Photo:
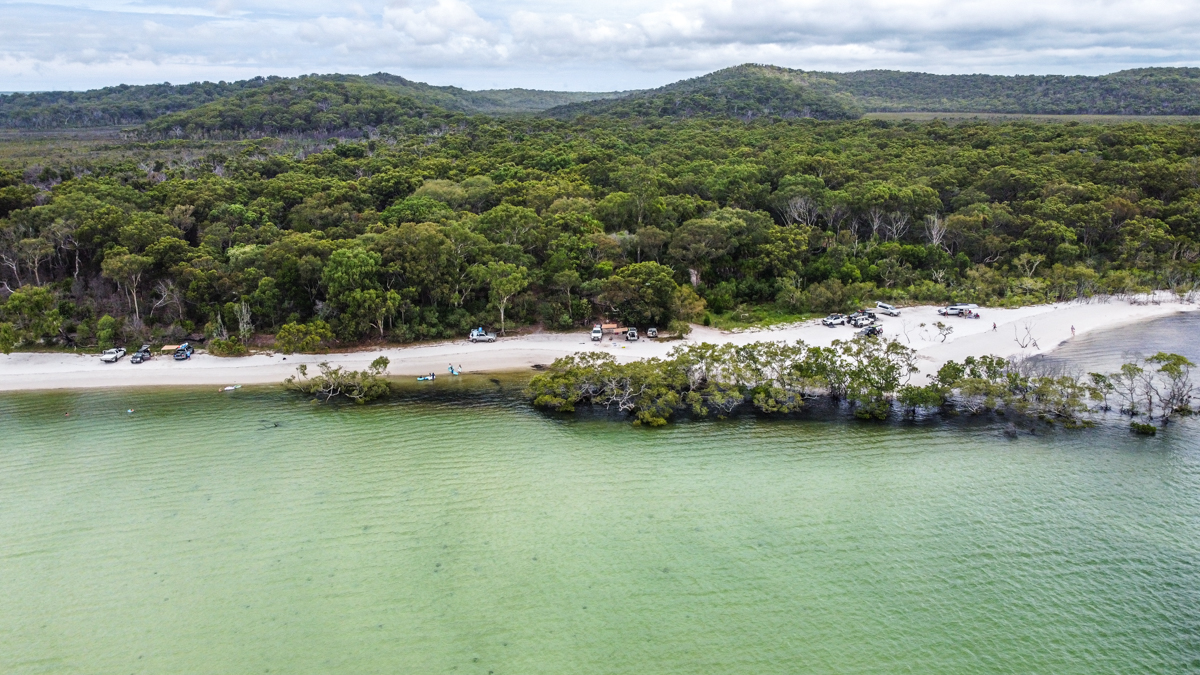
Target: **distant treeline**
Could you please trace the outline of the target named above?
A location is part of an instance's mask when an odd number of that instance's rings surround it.
[[[434,86],[383,73],[368,75],[312,75],[295,78],[261,77],[243,81],[176,85],[119,86],[84,92],[54,92],[0,95],[0,127],[36,129],[147,124],[149,133],[243,136],[286,133],[314,134],[362,129],[408,120],[459,115],[539,114],[565,121],[581,115],[635,119],[718,117],[747,121],[760,118],[858,119],[864,112],[961,112],[1047,114],[1200,115],[1200,68],[1145,68],[1098,76],[1055,76],[944,75],[878,70],[838,73],[795,70],[773,66],[746,64],[647,91],[594,93],[518,89],[479,91]]]
[[[208,105],[218,101],[217,110],[223,111],[240,106],[265,105],[271,110],[258,115],[260,119],[278,123],[292,106],[302,104],[320,108],[339,104],[327,94],[339,88],[355,99],[368,99],[395,108],[389,115],[408,117],[435,106],[441,113],[496,114],[530,113],[574,102],[619,96],[620,92],[603,93],[542,91],[523,89],[469,91],[456,87],[439,87],[384,73],[369,75],[315,75],[292,78],[261,77],[235,82],[203,82],[180,85],[167,83],[137,86],[123,85],[82,92],[59,91],[0,95],[0,127],[38,129],[141,125],[172,113],[195,111],[197,120],[209,120],[214,112]],[[328,120],[312,120],[312,115],[300,110],[293,117],[277,126],[318,132],[328,125]],[[344,128],[355,128],[380,116],[346,115]],[[221,130],[231,132],[246,126],[240,117]],[[208,132],[211,124],[201,121],[198,126]],[[290,91],[282,105],[279,94]],[[269,126],[258,131],[277,131]],[[155,128],[161,128],[168,123],[160,122]],[[298,121],[311,120],[306,126]]]
[[[1043,114],[1140,115],[1200,115],[1200,68],[1144,68],[1097,76],[1060,76],[937,75],[922,73],[876,70],[847,73],[811,73],[814,77],[832,80],[838,90],[850,94],[864,110],[875,112],[910,112],[921,111]]]

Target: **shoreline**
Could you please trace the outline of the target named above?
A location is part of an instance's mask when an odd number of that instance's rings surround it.
[[[98,355],[28,352],[0,355],[0,392],[67,390],[166,386],[181,387],[280,384],[302,363],[313,367],[321,361],[353,370],[364,370],[376,357],[385,356],[391,361],[388,377],[393,380],[433,373],[444,376],[450,364],[468,374],[519,373],[577,352],[600,351],[611,353],[619,363],[664,356],[678,345],[703,343],[744,344],[762,341],[797,341],[826,347],[836,339],[849,340],[856,331],[847,326],[825,327],[815,320],[787,326],[728,332],[696,325],[687,339],[659,342],[643,339],[633,343],[607,337],[601,342],[591,342],[589,332],[547,333],[501,338],[491,344],[472,344],[464,339],[400,347],[320,354],[265,354],[227,358],[201,354],[184,363],[160,356],[144,364],[132,365],[126,358],[115,364],[100,363]],[[885,337],[915,349],[920,370],[913,382],[920,384],[948,360],[960,361],[970,355],[1025,356],[1048,353],[1072,339],[1071,326],[1076,336],[1198,309],[1173,297],[1142,303],[1107,298],[1006,309],[981,308],[982,319],[937,316],[935,306],[904,307],[899,317],[879,316]],[[933,324],[940,320],[955,330],[943,342]]]

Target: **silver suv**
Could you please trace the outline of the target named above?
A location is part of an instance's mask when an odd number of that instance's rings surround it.
[[[900,316],[901,312],[895,306],[881,302],[876,302],[876,308],[879,313],[895,317]]]

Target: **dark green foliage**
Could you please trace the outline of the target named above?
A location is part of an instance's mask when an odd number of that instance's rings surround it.
[[[363,404],[388,395],[392,389],[386,378],[386,372],[390,362],[387,358],[382,356],[375,359],[365,371],[349,371],[341,367],[332,367],[327,363],[323,362],[318,365],[319,374],[309,377],[306,365],[297,366],[297,375],[288,378],[284,383],[297,391],[310,395],[323,402],[341,398],[345,398],[357,404]]]
[[[725,416],[746,404],[764,413],[789,413],[800,409],[804,399],[820,394],[849,401],[857,417],[883,419],[888,415],[894,395],[915,371],[913,351],[896,343],[862,337],[849,342],[835,341],[830,348],[811,347],[801,342],[791,344],[761,342],[743,346],[703,344],[677,348],[666,358],[618,364],[609,353],[585,353],[561,358],[531,381],[527,393],[536,406],[568,413],[584,402],[631,415],[635,424],[660,426],[683,410],[698,416]]]
[[[850,95],[866,111],[929,111],[1052,114],[1175,115],[1200,115],[1200,68],[1144,68],[1123,71],[1101,76],[1032,75],[1028,76],[948,75],[879,70],[844,73],[807,73],[811,78],[829,80],[836,90]]]
[[[928,386],[911,385],[908,380],[917,372],[915,352],[897,342],[874,338],[857,338],[848,342],[836,341],[829,347],[812,347],[798,341],[794,344],[762,342],[744,346],[703,344],[677,348],[666,358],[619,364],[607,353],[582,353],[560,359],[532,380],[526,392],[536,406],[569,413],[581,404],[597,405],[631,415],[636,424],[662,425],[684,409],[696,415],[726,415],[748,403],[764,414],[797,411],[804,399],[820,395],[849,404],[855,416],[864,419],[887,419],[896,403],[911,415],[951,407],[970,414],[1011,413],[1076,428],[1092,425],[1090,414],[1106,412],[1108,407],[1090,408],[1088,400],[1099,401],[1111,390],[1096,383],[1120,379],[1118,375],[1083,378],[1039,371],[1039,363],[991,356],[969,357],[962,363],[946,362]],[[1191,402],[1197,392],[1189,379],[1191,363],[1179,355],[1160,353],[1145,361],[1160,368],[1155,378],[1137,377],[1129,396],[1158,402],[1164,424],[1172,415],[1192,413]],[[1133,422],[1132,430],[1153,435],[1154,426]]]
[[[215,338],[209,341],[206,346],[208,353],[221,357],[230,357],[245,356],[248,352],[247,348],[236,335],[225,339]]]
[[[262,77],[236,82],[118,86],[83,92],[43,92],[0,96],[0,127],[40,129],[145,124],[149,137],[202,136],[238,137],[270,134],[345,133],[391,124],[416,133],[461,121],[461,115],[500,115],[543,112],[550,117],[567,120],[582,115],[648,119],[665,118],[723,117],[747,121],[767,117],[783,118],[854,119],[865,111],[914,111],[1053,114],[1200,115],[1200,68],[1142,68],[1098,76],[1052,76],[941,75],[879,70],[838,73],[794,70],[772,66],[746,64],[648,91],[595,93],[542,91],[519,89],[476,91],[430,85],[383,73],[371,75],[313,75],[294,78]],[[551,168],[569,159],[559,155],[541,168]]]
[[[1155,436],[1157,433],[1157,427],[1151,424],[1141,423],[1135,421],[1130,423],[1130,429],[1136,434],[1140,435]]]
[[[328,325],[324,321],[316,320],[307,324],[287,323],[280,328],[275,337],[275,348],[282,353],[288,354],[297,352],[310,353],[318,351],[324,343],[331,342],[334,336]]]
[[[464,113],[501,114],[534,112],[569,103],[617,96],[621,93],[560,92],[519,89],[469,91],[454,87],[438,87],[383,73],[368,76],[342,75],[303,76],[298,78],[260,77],[238,82],[200,82],[182,85],[161,84],[137,86],[123,85],[82,92],[39,92],[24,94],[0,95],[0,127],[37,128],[89,127],[145,124],[164,115],[192,110],[213,102],[249,93],[260,88],[301,86],[312,82],[375,89],[383,93],[406,97],[425,106],[433,106]]]
[[[214,83],[208,82],[179,85],[164,84],[137,86],[123,85],[82,92],[38,92],[0,96],[0,126],[26,128],[87,127],[143,124],[165,114],[191,109],[237,92],[262,86],[269,82],[268,78],[257,78],[233,83]]]
[[[616,99],[569,104],[548,110],[545,115],[562,119],[570,119],[580,115],[603,115],[621,118],[694,117],[718,116],[746,120],[762,117],[836,119],[853,119],[860,116],[862,112],[848,96],[838,95],[825,88],[814,87],[804,78],[795,78],[792,73],[800,72],[771,66],[743,65]]]
[[[461,336],[482,324],[494,330],[533,324],[563,330],[605,319],[675,331],[683,320],[726,326],[736,318],[851,310],[878,299],[902,304],[958,301],[1013,305],[1168,289],[1187,294],[1200,273],[1200,134],[1197,125],[961,124],[692,119],[659,126],[621,120],[463,119],[460,124],[423,133],[380,127],[369,141],[295,140],[126,142],[113,148],[140,158],[97,161],[91,153],[0,175],[0,183],[32,196],[0,220],[0,299],[24,286],[41,289],[63,322],[32,337],[8,318],[24,343],[93,346],[154,340],[180,342],[194,332],[250,344],[252,335],[323,321],[344,344],[366,340],[400,342]]]
[[[441,108],[421,102],[414,98],[357,82],[334,82],[317,78],[304,78],[293,81],[279,81],[243,91],[189,110],[158,117],[146,124],[144,134],[150,137],[188,136],[193,137],[296,134],[317,132],[331,133],[353,129],[375,128],[383,125],[396,126],[412,131],[423,131],[453,122],[456,116]]]
[[[29,285],[19,288],[0,303],[0,348],[5,353],[9,353],[13,347],[22,344],[32,345],[57,336],[63,324],[63,319],[58,309],[58,302],[53,293],[48,288]]]
[[[566,120],[582,114],[650,118],[718,115],[747,120],[763,116],[847,119],[858,117],[862,112],[950,112],[1118,115],[1200,115],[1200,68],[1147,68],[1122,71],[1102,76],[1060,76],[940,75],[912,72],[873,70],[842,73],[795,70],[773,66],[747,64],[616,99],[570,104],[548,110],[544,114]]]

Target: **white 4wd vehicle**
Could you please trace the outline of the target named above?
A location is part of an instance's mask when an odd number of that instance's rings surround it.
[[[106,363],[115,363],[126,355],[126,350],[123,348],[106,349],[101,355],[100,360]]]
[[[603,338],[603,330],[601,324],[596,324],[593,328],[591,334],[591,341],[601,341]]]
[[[844,325],[848,319],[844,315],[837,313],[828,316],[820,321],[824,326]]]
[[[881,302],[876,302],[876,308],[879,313],[895,317],[901,314],[900,310],[889,304]]]
[[[960,316],[969,311],[973,311],[978,309],[978,304],[963,303],[961,304],[956,304],[943,308],[938,309],[938,314],[946,316]]]

